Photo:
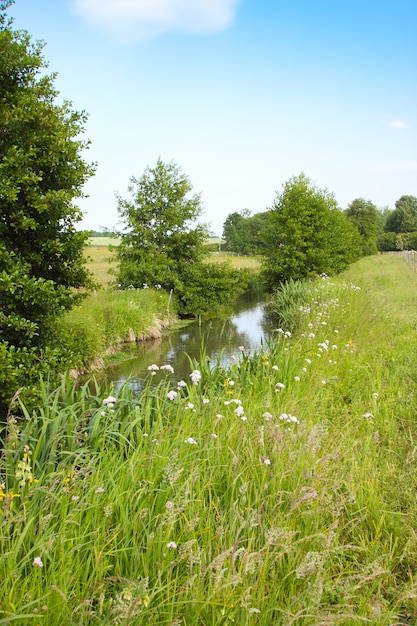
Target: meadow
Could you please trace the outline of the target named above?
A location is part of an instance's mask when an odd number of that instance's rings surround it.
[[[109,238],[105,237],[96,237],[94,238],[90,238],[90,242],[85,251],[85,255],[88,260],[88,268],[92,273],[96,282],[101,286],[104,287],[110,286],[113,281],[114,283],[114,277],[108,272],[111,270],[115,270],[117,267],[117,263],[114,257],[114,253],[109,250]],[[112,243],[112,245],[117,245],[117,240],[115,239]]]
[[[215,626],[368,624],[386,626],[417,623],[416,379],[417,317],[416,275],[400,257],[380,255],[363,259],[337,278],[318,278],[288,304],[286,312],[295,332],[284,324],[255,356],[245,355],[229,369],[191,360],[188,379],[179,381],[170,367],[161,362],[149,368],[148,385],[137,401],[125,386],[116,397],[111,389],[88,385],[77,388],[65,377],[56,391],[44,387],[41,405],[21,422],[9,415],[2,455],[0,597],[0,624],[102,624]]]
[[[91,237],[86,252],[86,256],[88,260],[88,266],[98,284],[103,287],[110,287],[115,278],[108,272],[117,268],[117,261],[115,260],[114,253],[109,250],[109,238],[105,237]],[[217,251],[211,253],[206,260],[208,262],[215,262],[219,263],[226,262],[231,265],[234,269],[241,269],[246,268],[256,270],[260,268],[260,261],[255,257],[237,255],[231,252]],[[119,240],[115,238],[110,240],[110,244],[114,246],[118,245]]]

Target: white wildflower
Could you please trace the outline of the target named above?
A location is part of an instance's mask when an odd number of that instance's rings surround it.
[[[177,393],[175,390],[170,390],[167,394],[167,398],[172,401],[176,398],[178,394]]]
[[[107,406],[109,405],[113,406],[116,401],[116,398],[112,396],[109,396],[103,400],[103,405]]]
[[[33,565],[37,567],[42,568],[44,564],[43,563],[41,557],[38,556],[33,559]]]
[[[192,445],[197,445],[197,441],[192,437],[190,437],[185,440],[185,443]]]
[[[175,549],[173,550],[177,549],[177,544],[173,541],[171,541],[167,543],[166,546],[169,549]]]
[[[191,380],[194,384],[198,384],[198,383],[201,379],[201,372],[198,370],[194,370],[190,375]]]
[[[240,404],[234,411],[234,412],[237,417],[241,417],[244,413],[244,410],[242,406]]]
[[[284,413],[279,416],[279,420],[289,423],[294,423],[298,424],[300,423],[297,417],[294,416],[290,414]]]

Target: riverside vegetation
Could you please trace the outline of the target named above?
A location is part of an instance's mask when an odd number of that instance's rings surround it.
[[[281,326],[263,349],[252,356],[246,354],[229,369],[190,361],[190,375],[182,382],[164,363],[150,364],[148,385],[136,401],[125,386],[115,399],[111,390],[87,385],[77,389],[66,377],[56,392],[44,386],[40,405],[18,422],[10,415],[3,436],[1,506],[0,624],[166,624],[171,626],[369,624],[383,626],[417,623],[416,450],[416,278],[407,264],[395,256],[366,256],[335,279],[321,278],[303,286],[289,283],[281,308]]]

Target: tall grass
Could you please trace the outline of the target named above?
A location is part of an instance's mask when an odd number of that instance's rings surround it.
[[[122,291],[106,289],[89,294],[80,306],[67,313],[60,322],[60,337],[66,356],[67,362],[73,367],[80,369],[87,368],[96,358],[120,348],[121,343],[159,337],[164,329],[176,320],[176,313],[175,302],[171,300],[170,295],[162,290],[152,289],[135,289]]]
[[[293,337],[286,328],[278,329],[263,350],[252,357],[246,354],[228,370],[190,361],[190,377],[180,382],[165,368],[152,377],[139,399],[134,401],[127,386],[113,399],[110,390],[86,386],[76,390],[66,378],[57,392],[43,388],[43,402],[19,424],[9,417],[2,459],[1,524],[0,624],[120,624],[221,625],[414,624],[417,618],[415,463],[417,442],[414,356],[417,342],[415,331],[416,278],[400,258],[380,257],[365,259],[336,281],[319,280],[308,291],[298,332]]]

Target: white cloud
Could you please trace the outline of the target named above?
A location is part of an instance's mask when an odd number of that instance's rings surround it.
[[[387,124],[390,128],[397,129],[405,129],[409,127],[409,126],[405,121],[399,120],[391,120],[393,121],[389,121]]]
[[[124,38],[136,38],[147,37],[170,31],[175,31],[197,33],[206,33],[217,32],[225,29],[232,23],[239,0],[73,0],[73,5],[75,12],[88,22]]]

